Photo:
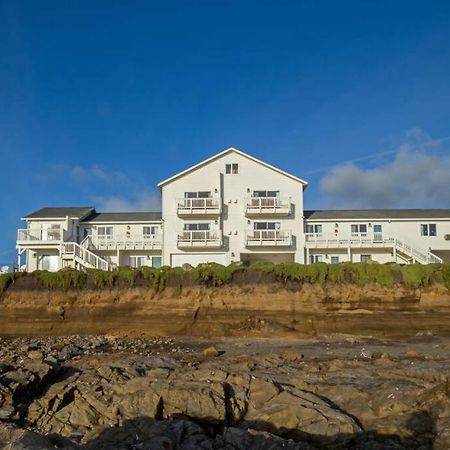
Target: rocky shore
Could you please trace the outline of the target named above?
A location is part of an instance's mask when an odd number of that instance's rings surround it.
[[[300,340],[251,339],[137,338],[110,336],[87,336],[5,339],[0,341],[0,448],[16,450],[84,449],[88,450],[203,449],[399,449],[443,450],[450,448],[450,343],[448,339],[425,334],[399,341],[339,336]]]

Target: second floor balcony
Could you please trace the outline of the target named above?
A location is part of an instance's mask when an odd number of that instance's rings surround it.
[[[247,199],[246,203],[245,210],[246,215],[289,215],[291,211],[291,197],[258,197],[254,196]]]
[[[221,198],[215,198],[209,197],[207,198],[186,198],[178,199],[177,204],[177,213],[179,216],[194,215],[221,215]]]
[[[107,235],[99,235],[89,236],[82,241],[81,245],[86,246],[86,248],[101,250],[160,250],[162,247],[162,236],[158,234],[149,235],[141,234],[112,234]]]
[[[23,244],[56,244],[62,241],[63,235],[62,231],[60,227],[49,227],[51,228],[25,229],[18,229],[17,236],[17,242]]]
[[[292,245],[292,234],[290,230],[254,230],[256,229],[247,231],[246,238],[246,246],[248,247],[259,246],[257,247],[266,246],[276,246],[287,247]]]
[[[222,234],[220,231],[200,230],[183,230],[178,234],[177,241],[177,246],[180,248],[218,248],[222,247]]]

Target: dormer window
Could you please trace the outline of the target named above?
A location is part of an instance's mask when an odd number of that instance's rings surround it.
[[[238,165],[237,163],[233,163],[231,164],[226,164],[225,171],[226,174],[238,174]]]

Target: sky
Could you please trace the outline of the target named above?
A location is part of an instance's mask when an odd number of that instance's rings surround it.
[[[15,260],[15,235],[24,215],[45,206],[94,206],[100,211],[158,210],[161,205],[156,183],[224,149],[235,147],[309,181],[305,196],[305,208],[450,207],[450,1],[320,1],[243,1],[105,1],[45,1],[0,0],[0,159],[1,163],[0,230],[0,263]]]

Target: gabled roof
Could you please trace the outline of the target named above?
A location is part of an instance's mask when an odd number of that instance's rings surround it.
[[[229,153],[235,153],[251,160],[263,166],[275,171],[292,179],[302,184],[305,189],[308,184],[307,182],[293,175],[275,167],[250,155],[239,150],[235,148],[231,147],[199,163],[188,168],[183,171],[178,173],[171,177],[158,183],[158,187],[162,187],[167,184],[217,159]]]
[[[63,219],[67,217],[75,217],[79,219],[84,217],[95,212],[94,207],[46,207],[41,209],[27,215],[22,219]]]
[[[342,220],[363,219],[367,220],[386,219],[450,219],[450,209],[357,209],[353,210],[304,210],[304,216],[305,220]]]
[[[160,222],[162,219],[162,212],[111,212],[109,213],[95,213],[83,219],[82,222],[94,222],[98,223],[113,222]]]

